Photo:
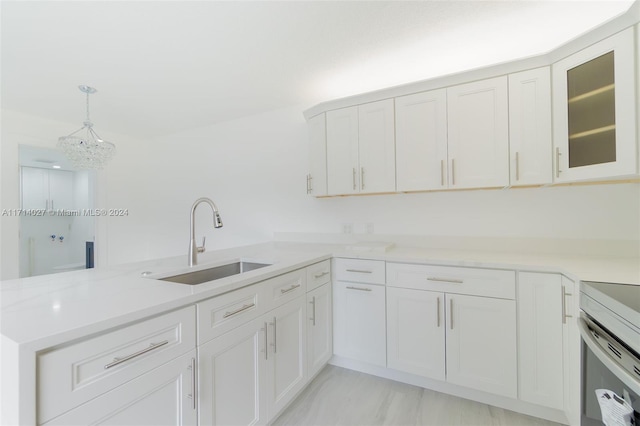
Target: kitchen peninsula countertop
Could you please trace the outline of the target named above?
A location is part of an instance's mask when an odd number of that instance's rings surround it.
[[[30,351],[38,351],[184,306],[334,257],[366,258],[395,262],[418,263],[452,266],[489,268],[556,273],[561,273],[575,280],[611,282],[640,285],[640,260],[636,257],[623,257],[584,255],[535,254],[497,251],[394,247],[382,252],[354,250],[345,244],[334,244],[273,242],[209,252],[199,255],[199,265],[193,268],[187,267],[187,256],[181,256],[94,269],[4,281],[0,282],[1,323],[2,337]],[[169,282],[151,278],[211,267],[238,259],[273,264],[263,268],[195,286]],[[150,272],[152,277],[143,277],[142,272]]]

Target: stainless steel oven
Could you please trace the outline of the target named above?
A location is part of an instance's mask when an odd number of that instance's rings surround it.
[[[581,412],[581,426],[597,425],[618,426],[640,426],[640,286],[608,283],[582,282],[580,298],[581,316],[578,323],[582,339]]]

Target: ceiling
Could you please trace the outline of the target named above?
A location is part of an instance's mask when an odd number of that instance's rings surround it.
[[[80,125],[85,116],[85,95],[76,88],[83,83],[99,89],[91,98],[91,116],[101,134],[117,133],[145,138],[167,134],[298,104],[303,109],[328,100],[543,53],[626,11],[633,1],[537,1],[519,0],[487,1],[70,1],[1,1],[1,107],[27,114]]]

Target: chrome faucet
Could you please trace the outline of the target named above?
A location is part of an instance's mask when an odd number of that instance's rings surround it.
[[[191,208],[190,225],[191,230],[190,235],[191,236],[189,250],[189,266],[193,266],[197,264],[197,254],[205,252],[205,237],[203,237],[202,246],[198,247],[195,241],[195,211],[198,205],[204,202],[205,203],[209,204],[213,212],[213,220],[214,228],[220,228],[223,226],[217,207],[211,199],[204,197],[196,200]]]

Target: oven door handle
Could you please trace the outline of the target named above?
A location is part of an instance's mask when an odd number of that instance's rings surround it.
[[[596,341],[588,327],[586,322],[583,318],[579,318],[577,322],[582,339],[597,358],[616,376],[637,395],[640,395],[640,381],[632,376],[632,375],[619,365],[617,361],[610,355],[602,349]],[[605,336],[600,336],[600,338],[607,340]]]

